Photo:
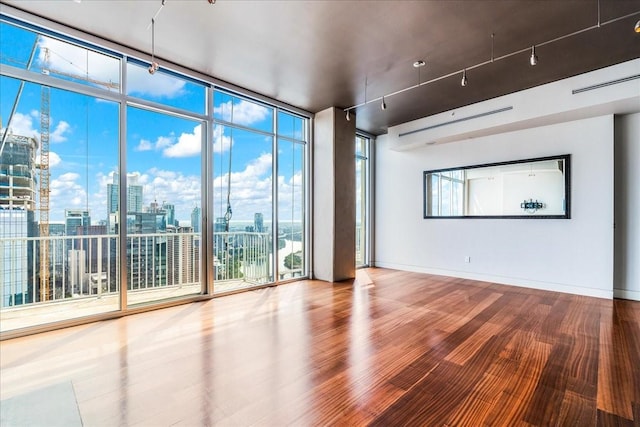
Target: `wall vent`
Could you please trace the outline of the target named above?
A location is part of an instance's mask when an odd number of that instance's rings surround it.
[[[605,87],[634,80],[640,78],[640,74],[636,74],[631,76],[610,81],[597,84],[582,88],[572,90],[573,95],[580,93]]]
[[[513,106],[506,107],[469,116],[461,118],[448,121],[433,125],[399,134],[399,137],[401,137],[428,130],[444,126],[462,122],[495,114],[514,109]]]

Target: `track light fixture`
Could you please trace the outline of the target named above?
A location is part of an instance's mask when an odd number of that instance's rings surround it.
[[[609,25],[622,20],[626,20],[632,17],[636,18],[639,12],[633,12],[601,22],[599,7],[600,0],[598,0],[598,22],[595,24],[570,33],[568,33],[550,40],[542,41],[535,45],[510,52],[496,57],[494,54],[495,34],[491,32],[491,55],[489,59],[467,67],[423,81],[420,78],[420,68],[425,65],[425,61],[419,59],[413,63],[413,66],[418,69],[418,80],[417,84],[411,85],[379,97],[368,99],[367,94],[367,82],[365,77],[364,97],[364,101],[345,108],[345,112],[352,110],[356,111],[359,108],[382,99],[381,110],[386,110],[385,98],[396,95],[455,76],[459,76],[462,72],[461,86],[465,86],[469,83],[466,77],[466,70],[471,70],[527,52],[530,52],[529,62],[532,67],[538,65],[538,57],[536,53],[536,46],[544,46],[588,32],[600,27]],[[634,27],[634,32],[640,35],[640,20],[638,20]]]
[[[538,56],[536,55],[535,46],[534,44],[531,49],[531,54],[529,60],[531,66],[533,66],[537,65],[538,61]]]
[[[148,69],[149,74],[153,75],[159,68],[159,64],[155,61],[155,18],[152,18],[151,22],[152,36],[152,51],[151,64]]]

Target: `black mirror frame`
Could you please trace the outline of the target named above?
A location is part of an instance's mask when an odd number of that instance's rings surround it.
[[[527,219],[571,219],[571,154],[560,155],[500,162],[474,165],[423,171],[423,218],[426,219]],[[474,169],[486,167],[491,167],[542,161],[547,161],[549,160],[564,160],[564,180],[565,202],[565,213],[562,215],[468,215],[446,216],[431,216],[427,215],[427,174],[461,170]]]

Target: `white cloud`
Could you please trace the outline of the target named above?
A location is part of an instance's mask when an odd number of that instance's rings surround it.
[[[232,100],[230,100],[214,108],[214,114],[223,120],[234,123],[247,126],[260,122],[266,118],[270,110],[258,104],[244,100],[242,100],[234,104]]]
[[[41,135],[39,128],[40,113],[36,110],[32,110],[29,114],[23,114],[19,112],[16,112],[13,117],[10,124],[10,130],[14,135],[18,135],[30,137],[35,137],[40,143]],[[65,142],[67,140],[67,136],[71,131],[71,127],[69,123],[61,120],[57,123],[53,132],[50,132],[50,142],[55,143]],[[53,125],[53,120],[50,121]],[[38,128],[34,127],[35,124]]]
[[[169,75],[158,72],[152,75],[148,73],[147,69],[139,66],[130,66],[127,70],[127,86],[129,93],[142,96],[146,95],[159,98],[175,98],[184,94],[186,81]]]
[[[270,217],[272,201],[272,179],[271,175],[272,157],[271,153],[265,153],[246,166],[244,170],[231,173],[231,203],[233,211],[233,220],[252,220],[254,214],[259,212],[264,214],[266,219]],[[222,174],[214,179],[214,206],[215,216],[223,216],[226,209],[226,196],[228,185],[228,174]]]
[[[70,172],[62,174],[58,177],[58,181],[65,182],[69,182],[74,181],[79,178],[79,174],[73,172]]]
[[[201,179],[199,174],[195,175],[188,175],[178,171],[165,170],[156,168],[153,168],[143,173],[137,172],[134,174],[138,177],[138,183],[143,185],[143,206],[148,206],[152,201],[156,201],[161,204],[164,202],[170,203],[175,205],[176,213],[176,218],[185,221],[189,219],[191,211],[195,205],[201,206]]]
[[[135,149],[135,151],[149,151],[153,149],[153,145],[152,144],[149,140],[143,139],[141,139],[138,145]]]
[[[9,131],[15,135],[18,135],[30,137],[35,137],[39,142],[40,138],[40,133],[33,126],[33,114],[28,114],[28,115],[16,112],[13,117],[10,124]]]
[[[60,157],[57,153],[50,151],[49,156],[49,164],[50,168],[58,166],[62,161]]]
[[[71,172],[60,175],[51,181],[50,186],[51,210],[62,212],[68,208],[83,208],[87,200],[85,188],[76,181],[80,178],[79,174]]]
[[[194,128],[193,133],[182,133],[175,144],[166,147],[163,151],[163,156],[172,158],[179,157],[190,157],[199,155],[201,151],[201,125],[198,125]]]
[[[55,129],[50,135],[50,141],[53,143],[58,143],[63,142],[67,140],[65,133],[70,133],[70,124],[65,121],[59,121]]]
[[[161,136],[157,138],[155,145],[156,150],[164,149],[173,145],[175,140],[175,138],[172,134],[172,136]]]
[[[224,152],[228,151],[233,143],[232,138],[223,134],[224,128],[223,126],[214,126],[214,133],[213,140],[214,138],[213,149],[214,154],[220,154]]]
[[[58,154],[54,152],[50,151],[49,154],[49,167],[52,168],[58,166],[62,161],[62,160]],[[37,156],[36,154],[35,163],[40,165],[41,161],[41,157],[40,152],[39,150]]]
[[[304,190],[302,186],[303,180],[302,170],[291,176],[287,181],[283,175],[278,176],[279,215],[279,220],[283,221],[292,220],[300,220],[302,215],[302,210],[304,202],[303,199]]]

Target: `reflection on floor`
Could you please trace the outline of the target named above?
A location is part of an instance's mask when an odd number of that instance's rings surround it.
[[[61,321],[117,311],[120,306],[120,297],[116,294],[107,294],[100,296],[73,298],[49,303],[10,307],[0,310],[0,332],[12,331],[18,329],[36,326]],[[155,302],[170,300],[199,294],[201,290],[201,284],[195,284],[178,287],[169,287],[129,292],[127,296],[129,305],[133,306]],[[216,294],[254,287],[255,284],[240,280],[229,280],[227,281],[214,283],[214,290]]]
[[[57,427],[79,427],[83,425],[79,411],[72,383],[68,381],[60,383],[32,391],[0,401],[0,424],[4,427],[40,426]]]

